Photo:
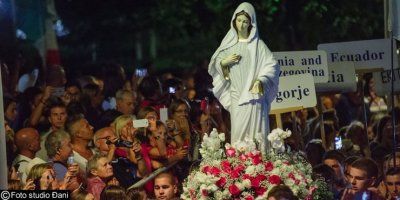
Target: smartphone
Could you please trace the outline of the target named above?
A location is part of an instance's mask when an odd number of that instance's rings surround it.
[[[137,68],[135,71],[135,75],[139,77],[145,77],[147,74],[147,69],[143,68]]]
[[[342,144],[342,138],[340,137],[335,137],[335,149],[337,150],[341,149],[343,145]]]
[[[67,162],[68,166],[70,166],[74,164],[74,156],[72,155],[68,157]]]
[[[133,127],[136,128],[148,127],[149,125],[149,123],[147,119],[142,119],[138,120],[133,120]]]
[[[63,96],[65,91],[64,87],[55,87],[53,91],[52,96],[60,97]]]
[[[35,187],[35,190],[41,190],[40,185],[40,178],[36,178],[38,179],[35,179],[33,183],[34,183]]]
[[[173,87],[169,87],[168,91],[169,91],[170,94],[175,94],[176,93],[176,89]]]
[[[166,122],[168,119],[168,109],[166,108],[160,108],[160,121],[162,121],[163,123],[167,123]]]

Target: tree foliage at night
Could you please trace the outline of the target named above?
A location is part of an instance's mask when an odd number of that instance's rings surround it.
[[[129,0],[107,1],[69,0],[71,1],[56,1],[59,15],[66,27],[70,30],[70,34],[59,39],[59,44],[64,64],[70,68],[78,67],[90,62],[95,58],[99,61],[106,60],[113,60],[128,66],[137,66],[152,60],[158,68],[180,68],[191,67],[202,60],[209,59],[223,37],[229,29],[229,24],[233,11],[243,1],[223,0],[158,0],[136,1]],[[273,51],[313,50],[321,43],[384,38],[383,0],[267,0],[249,1],[256,9],[258,25],[261,37]],[[137,56],[139,48],[143,54]]]

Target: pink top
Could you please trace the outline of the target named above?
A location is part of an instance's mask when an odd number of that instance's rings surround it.
[[[103,190],[106,186],[106,184],[98,177],[92,177],[87,179],[87,192],[92,194],[95,198],[95,200],[100,200],[100,195]]]

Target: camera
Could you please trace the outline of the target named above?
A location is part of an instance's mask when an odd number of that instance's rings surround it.
[[[106,144],[111,145],[109,144],[113,144],[117,147],[125,147],[129,148],[133,147],[133,142],[128,141],[119,139],[113,143],[111,142],[113,141],[108,140],[107,139]]]

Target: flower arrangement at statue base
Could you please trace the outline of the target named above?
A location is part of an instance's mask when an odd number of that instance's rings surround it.
[[[225,137],[223,133],[218,133],[215,129],[209,134],[204,136],[200,152],[203,158],[198,169],[192,171],[183,184],[183,193],[180,199],[189,199],[193,200],[210,199],[222,200],[229,199],[238,199],[251,200],[266,199],[269,192],[274,186],[282,184],[288,186],[299,199],[315,200],[320,199],[330,199],[332,195],[323,181],[313,181],[311,177],[312,173],[311,165],[300,155],[286,153],[284,146],[284,139],[290,136],[290,131],[285,131],[278,129],[273,130],[268,138],[272,145],[274,150],[264,156],[261,153],[254,142],[250,140],[243,141],[232,145],[228,144],[224,144]]]

